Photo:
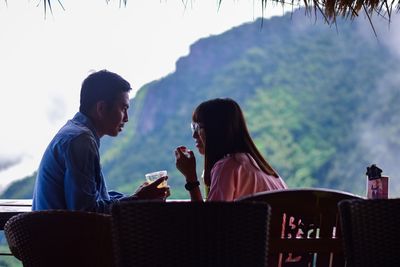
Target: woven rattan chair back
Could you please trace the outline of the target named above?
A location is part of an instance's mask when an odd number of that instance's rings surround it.
[[[340,200],[359,198],[359,197],[345,192],[325,189],[291,189],[289,190],[283,190],[262,192],[239,199],[239,202],[247,201],[265,202],[271,206],[271,216],[269,246],[269,266],[319,266],[323,267],[332,266],[344,266],[344,259],[337,205]]]
[[[117,260],[117,266],[123,267],[132,266],[140,267],[145,266],[161,266],[165,267],[188,266],[200,267],[219,266],[247,266],[257,267],[266,266],[267,244],[269,216],[269,205],[263,204],[220,202],[207,203],[183,202],[142,202],[122,203],[113,206],[112,212],[115,255]]]
[[[378,199],[376,200],[361,200],[343,201],[339,203],[339,207],[341,218],[343,232],[344,248],[347,261],[349,267],[377,267],[400,266],[400,199]]]
[[[85,266],[108,267],[113,266],[113,254],[111,235],[111,216],[102,214],[77,211],[51,210],[53,211],[37,211],[25,213],[14,216],[6,223],[4,231],[11,251],[16,257],[22,261],[24,267],[48,267],[72,266],[76,267]]]

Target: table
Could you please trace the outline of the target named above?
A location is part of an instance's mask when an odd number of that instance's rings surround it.
[[[20,213],[27,212],[31,211],[32,201],[32,199],[0,199],[0,231],[4,230],[4,226],[8,219],[12,218],[11,217]],[[172,200],[167,199],[167,201],[191,201],[188,199],[170,199]]]
[[[13,216],[23,212],[27,212],[31,211],[32,201],[32,199],[0,199],[0,230],[4,230],[4,226],[8,219],[9,219]]]

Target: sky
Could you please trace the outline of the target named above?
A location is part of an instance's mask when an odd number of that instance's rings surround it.
[[[96,0],[74,1],[62,1],[65,10],[54,0],[52,7],[53,13],[44,13],[43,1],[0,1],[0,121],[2,126],[0,133],[0,162],[9,163],[5,166],[0,165],[0,190],[4,189],[11,181],[22,178],[33,173],[37,168],[41,157],[48,143],[60,127],[75,114],[79,106],[79,93],[82,80],[93,70],[107,69],[118,73],[131,83],[133,90],[132,96],[142,85],[165,76],[174,71],[176,59],[189,54],[189,46],[199,39],[224,32],[235,26],[252,21],[261,16],[261,4],[259,0],[224,0],[219,9],[216,0],[129,0],[126,7],[119,7],[119,0],[104,1]],[[264,18],[282,14],[292,8],[279,5],[269,5],[264,12]]]

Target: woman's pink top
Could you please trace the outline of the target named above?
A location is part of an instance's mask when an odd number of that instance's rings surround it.
[[[211,170],[211,180],[210,191],[207,198],[207,201],[232,201],[238,198],[258,192],[271,190],[286,189],[287,186],[280,176],[279,178],[267,174],[262,171],[254,159],[247,153],[234,153],[236,154],[229,155],[218,161]]]

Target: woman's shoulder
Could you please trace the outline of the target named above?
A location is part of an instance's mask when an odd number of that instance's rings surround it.
[[[243,163],[240,161],[243,155],[239,155],[240,153],[236,153],[232,154],[229,154],[224,157],[215,163],[211,171],[211,179],[212,183],[211,188],[217,184],[221,185],[222,184],[232,186],[237,183],[233,181],[236,181],[239,177],[243,169]]]
[[[222,164],[224,163],[227,163],[242,162],[247,160],[247,156],[245,155],[248,153],[231,153],[233,154],[228,154],[223,157],[223,158],[216,162]]]
[[[226,167],[233,168],[237,168],[240,166],[246,165],[251,162],[254,161],[251,157],[251,156],[246,153],[231,153],[233,154],[228,154],[221,159],[215,163],[214,168],[221,168]]]

